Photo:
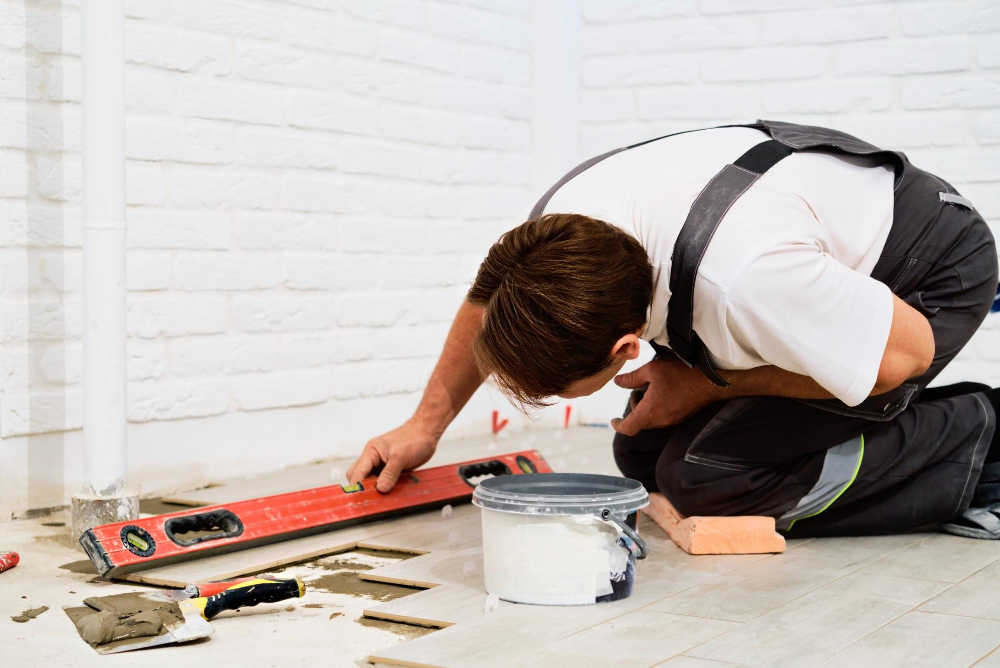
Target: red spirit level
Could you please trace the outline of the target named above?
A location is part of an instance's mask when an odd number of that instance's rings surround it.
[[[80,542],[101,576],[106,579],[138,569],[242,549],[336,529],[363,522],[470,500],[476,483],[471,479],[487,475],[519,474],[552,471],[537,451],[530,450],[415,471],[403,475],[390,493],[382,494],[375,489],[375,476],[349,486],[334,485],[232,503],[194,509],[135,520],[104,525],[88,530],[80,537]]]

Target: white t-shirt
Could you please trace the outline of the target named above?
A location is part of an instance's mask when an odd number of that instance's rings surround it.
[[[855,406],[868,396],[874,386],[891,324],[894,303],[888,286],[869,277],[884,247],[892,222],[894,173],[890,166],[871,167],[873,158],[847,157],[817,152],[795,152],[771,168],[736,201],[721,223],[701,263],[695,285],[694,327],[709,351],[713,365],[722,369],[748,369],[770,364],[812,378],[847,405]],[[545,213],[577,213],[606,221],[634,236],[648,253],[655,275],[654,297],[642,339],[668,344],[665,328],[672,249],[693,201],[713,176],[753,146],[770,138],[764,132],[750,128],[721,128],[675,135],[611,156],[564,184],[546,206]]]

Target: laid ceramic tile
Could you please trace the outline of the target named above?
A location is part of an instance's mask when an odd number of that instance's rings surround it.
[[[795,549],[795,556],[802,559],[821,560],[830,566],[850,571],[889,556],[920,542],[924,535],[908,535],[897,535],[853,537],[818,538],[805,541]]]
[[[1000,668],[1000,648],[998,648],[982,659],[975,664],[975,668]]]
[[[679,656],[662,663],[656,664],[655,668],[744,668],[744,664],[736,664],[686,656]]]
[[[784,554],[775,555],[673,595],[654,604],[651,609],[664,612],[741,622],[747,622],[807,593],[838,579],[885,555],[900,549],[906,545],[907,538],[895,536],[886,537],[823,539],[812,541]]]
[[[574,668],[584,665],[608,665],[651,666],[736,627],[733,623],[707,619],[681,616],[644,610],[638,610],[563,638],[547,645],[529,658],[519,661],[517,665],[550,668]]]
[[[990,564],[1000,559],[1000,546],[991,541],[976,540],[945,534],[932,534],[911,545],[865,567],[864,572],[875,574],[890,575],[945,582],[957,583]]]
[[[919,608],[924,611],[1000,620],[1000,560],[967,578],[924,604]]]
[[[923,612],[910,612],[855,643],[822,664],[823,668],[968,668],[1000,645],[1000,625],[998,621]]]
[[[769,667],[814,666],[908,611],[939,592],[948,585],[939,583],[854,573],[796,599],[740,627],[686,652],[697,657]]]
[[[372,657],[372,661],[400,665],[423,664],[448,668],[467,666],[479,668],[505,668],[523,663],[526,657],[534,656],[548,645],[566,637],[622,617],[664,597],[690,587],[712,576],[694,571],[672,568],[668,565],[654,560],[640,573],[633,596],[617,601],[586,606],[558,606],[509,605],[487,615],[475,615],[443,630],[379,652]],[[415,605],[412,615],[421,617],[420,605]],[[658,661],[670,657],[664,654]],[[455,576],[448,576],[447,580],[452,581]]]

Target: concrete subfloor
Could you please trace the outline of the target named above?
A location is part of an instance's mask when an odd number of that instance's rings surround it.
[[[789,540],[786,554],[754,557],[690,557],[661,539],[659,550],[638,569],[637,590],[643,587],[643,574],[667,566],[679,573],[691,572],[690,584],[635,612],[685,630],[681,643],[665,628],[662,637],[634,641],[663,645],[662,656],[635,664],[693,668],[732,668],[736,666],[908,666],[1000,668],[1000,544],[931,533],[869,538]],[[0,551],[19,551],[22,563],[0,575],[0,655],[4,666],[112,666],[140,660],[147,666],[204,663],[261,666],[317,665],[350,667],[367,665],[366,656],[424,634],[457,632],[462,625],[435,633],[419,627],[361,620],[361,610],[386,597],[406,593],[359,589],[350,594],[324,591],[320,578],[388,563],[394,557],[376,554],[342,554],[279,571],[279,575],[303,577],[312,587],[303,599],[225,613],[213,621],[214,636],[204,641],[100,657],[80,639],[61,606],[79,604],[84,598],[136,590],[137,585],[101,582],[82,560],[86,558],[68,542],[68,512],[62,511],[47,516],[0,524]],[[560,434],[558,442],[533,444],[554,459],[565,456],[568,470],[575,467]],[[563,639],[580,648],[601,640],[601,625]],[[45,605],[49,610],[24,624],[11,621],[24,610]],[[436,511],[427,515],[429,523],[441,517]],[[658,530],[644,519],[644,532]],[[712,632],[699,633],[699,625],[710,627]]]

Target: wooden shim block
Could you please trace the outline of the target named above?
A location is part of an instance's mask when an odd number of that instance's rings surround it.
[[[785,552],[785,538],[776,532],[774,519],[770,517],[755,516],[715,517],[698,516],[686,517],[680,514],[661,493],[650,493],[650,505],[642,511],[658,524],[679,547],[690,554],[756,554]]]

